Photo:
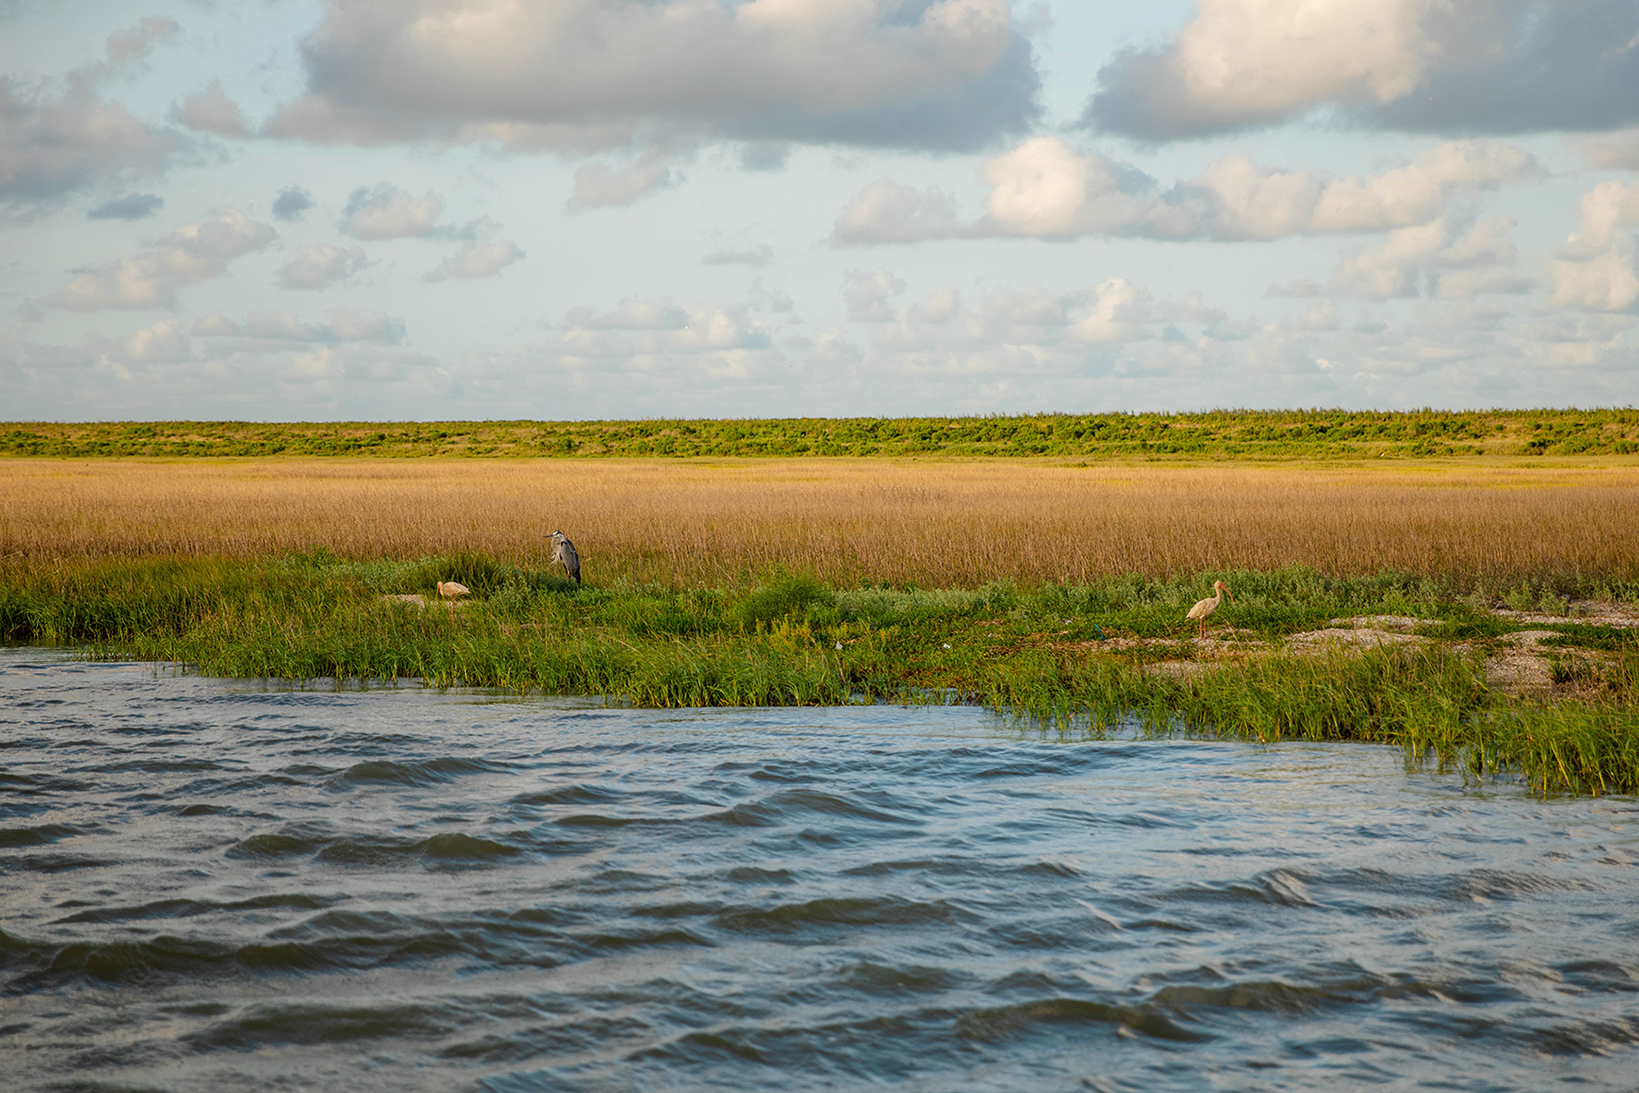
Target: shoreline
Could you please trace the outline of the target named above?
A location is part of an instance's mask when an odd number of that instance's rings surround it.
[[[1087,584],[989,585],[978,588],[838,587],[783,570],[730,586],[684,589],[632,582],[578,586],[547,570],[512,567],[481,556],[351,562],[317,553],[250,560],[155,558],[6,568],[0,588],[0,636],[79,646],[84,657],[191,665],[204,675],[245,679],[425,680],[428,685],[621,698],[645,707],[827,705],[880,700],[919,704],[951,693],[1045,725],[1099,730],[1119,722],[1195,736],[1397,743],[1413,760],[1455,764],[1479,777],[1518,777],[1539,793],[1639,792],[1639,596],[1596,599],[1527,587],[1498,602],[1401,573],[1339,579],[1305,569],[1223,571],[1164,581],[1131,576]],[[1210,620],[1204,639],[1183,615],[1209,579],[1224,579],[1235,595]],[[427,596],[435,579],[460,579],[474,594],[454,608]]]

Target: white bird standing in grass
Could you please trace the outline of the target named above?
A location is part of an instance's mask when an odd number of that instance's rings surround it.
[[[1206,619],[1216,611],[1224,595],[1229,595],[1232,601],[1233,596],[1222,581],[1214,581],[1215,596],[1202,599],[1195,603],[1187,614],[1186,619],[1198,621],[1200,627],[1199,637],[1203,639]]]
[[[453,581],[445,582],[440,580],[437,584],[437,594],[452,602],[458,597],[470,594],[470,589],[461,583]]]

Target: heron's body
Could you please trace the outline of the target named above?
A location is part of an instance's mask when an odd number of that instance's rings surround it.
[[[441,581],[437,583],[437,591],[439,595],[453,602],[457,597],[470,594],[470,589],[461,583],[452,581],[447,582]]]
[[[552,561],[556,564],[562,565],[567,575],[579,585],[581,581],[580,564],[577,551],[571,541],[566,538],[561,531],[555,531],[549,537],[554,543]]]
[[[1202,599],[1195,603],[1187,614],[1186,619],[1199,622],[1199,636],[1204,638],[1204,629],[1206,620],[1216,611],[1224,595],[1228,594],[1232,595],[1222,581],[1214,582],[1215,596]]]

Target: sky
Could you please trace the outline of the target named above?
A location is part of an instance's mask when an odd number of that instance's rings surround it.
[[[1639,397],[1639,0],[619,0],[0,0],[0,420],[418,420],[947,415],[1313,407],[1362,409],[1633,406]]]

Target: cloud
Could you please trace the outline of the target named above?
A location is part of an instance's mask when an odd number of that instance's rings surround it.
[[[904,291],[904,284],[881,269],[867,273],[851,270],[843,290],[850,320],[879,324],[873,335],[873,345],[898,351],[941,348],[950,353],[981,346],[1018,348],[1079,347],[1147,339],[1152,300],[1145,287],[1113,277],[1094,287],[1051,290],[1040,285],[1002,286],[986,291],[969,307],[955,288],[936,288],[920,303],[894,309],[887,302]]]
[[[173,108],[171,116],[175,120],[193,129],[230,137],[241,137],[249,135],[250,127],[239,107],[227,96],[221,80],[215,80],[205,88],[189,96]]]
[[[968,150],[1029,128],[1038,115],[1038,81],[1028,40],[1013,26],[1007,0],[925,0],[909,5],[883,0],[752,0],[732,5],[683,0],[561,0],[552,4],[499,4],[468,0],[326,0],[323,19],[301,46],[308,93],[281,109],[267,127],[272,134],[322,142],[491,141],[514,147],[596,148],[626,144],[644,132],[682,139],[787,142]]]
[[[211,344],[180,360],[130,359],[122,342],[86,343],[76,347],[25,344],[10,352],[0,344],[0,381],[14,397],[15,413],[49,417],[53,407],[72,406],[74,420],[237,419],[268,417],[285,420],[361,420],[416,417],[416,406],[448,402],[449,375],[436,359],[400,346],[371,342],[324,343],[230,340]]]
[[[871,270],[850,270],[845,272],[842,292],[847,308],[847,318],[854,322],[890,322],[895,314],[890,303],[891,299],[905,291],[907,284],[882,267]]]
[[[1599,184],[1581,199],[1579,207],[1580,221],[1579,228],[1569,236],[1566,243],[1560,250],[1560,256],[1568,259],[1591,258],[1607,253],[1622,242],[1622,236],[1631,233],[1624,231],[1639,225],[1639,184],[1616,181]]]
[[[955,238],[971,233],[972,228],[961,223],[956,198],[935,186],[922,190],[884,178],[868,185],[846,205],[833,226],[832,241],[835,245],[890,243],[912,243],[933,239]]]
[[[1447,299],[1471,298],[1484,293],[1522,294],[1530,290],[1533,282],[1518,270],[1518,252],[1511,235],[1517,221],[1510,217],[1494,217],[1478,223],[1465,231],[1450,218],[1441,218],[1426,224],[1395,231],[1381,244],[1346,254],[1334,275],[1331,292],[1380,300],[1425,296]]]
[[[1306,404],[1413,407],[1430,404],[1542,405],[1597,392],[1618,402],[1627,396],[1615,371],[1639,369],[1637,324],[1630,315],[1558,315],[1523,321],[1515,308],[1441,289],[1454,276],[1507,270],[1514,251],[1507,218],[1475,223],[1454,218],[1409,250],[1439,277],[1428,306],[1394,311],[1412,317],[1402,325],[1379,322],[1370,303],[1347,315],[1340,299],[1308,300],[1289,317],[1230,316],[1195,293],[1156,299],[1142,283],[1117,276],[1079,287],[1030,284],[912,289],[886,269],[855,270],[840,285],[843,301],[859,322],[834,333],[855,351],[823,366],[828,385],[808,396],[813,404],[845,407],[865,396],[888,413],[910,413],[932,401],[971,412],[1026,411],[1065,405],[1089,409],[1173,409],[1223,405],[1230,390],[1237,406]],[[1574,390],[1534,371],[1537,358],[1583,370]],[[818,366],[819,339],[788,335],[780,342]]]
[[[430,192],[419,199],[385,182],[372,187],[360,187],[351,192],[340,225],[342,231],[361,239],[374,240],[408,237],[426,237],[438,234],[437,220],[443,211],[442,200]]]
[[[365,253],[359,246],[344,248],[328,244],[299,244],[296,249],[296,256],[278,269],[276,277],[281,287],[299,290],[320,290],[353,277],[367,265]]]
[[[185,285],[219,276],[233,259],[267,245],[276,236],[271,227],[249,219],[239,209],[225,209],[202,221],[184,225],[136,255],[93,270],[77,273],[43,304],[73,311],[172,307],[176,301],[176,293]]]
[[[1168,371],[1178,372],[1172,342],[1186,347],[1191,360],[1226,352],[1210,332],[1223,324],[1223,315],[1202,305],[1198,295],[1183,302],[1155,301],[1144,286],[1117,276],[1083,287],[1060,288],[1038,284],[1006,284],[967,290],[945,285],[917,294],[891,273],[881,269],[849,271],[840,288],[854,332],[836,330],[824,339],[792,338],[787,341],[822,369],[827,383],[809,399],[840,409],[867,397],[883,413],[914,413],[932,403],[964,412],[1038,411],[1044,407],[1087,407],[1101,396],[1104,405],[1131,407],[1134,389],[1116,386],[1118,372],[1129,367],[1148,375],[1162,359]],[[1176,405],[1181,386],[1170,381],[1164,401]]]
[[[573,193],[569,203],[571,207],[589,208],[627,206],[652,191],[672,186],[677,179],[660,150],[651,148],[630,165],[618,172],[602,162],[585,164],[575,171]]]
[[[1527,365],[1544,373],[1551,383],[1563,390],[1563,371],[1568,369],[1604,371],[1624,395],[1631,392],[1639,341],[1631,336],[1635,326],[1633,318],[1616,315],[1577,315],[1559,314],[1545,317],[1520,331],[1520,353]],[[1617,404],[1619,399],[1611,398],[1608,404]],[[1623,399],[1622,404],[1631,404],[1631,399]]]
[[[795,361],[773,343],[778,326],[752,316],[746,306],[734,303],[678,303],[667,297],[631,297],[608,310],[582,306],[568,310],[553,336],[539,344],[465,354],[453,376],[465,398],[491,413],[528,404],[553,417],[629,415],[636,409],[661,416],[721,415],[725,400],[748,399],[766,415],[772,407],[799,413],[804,405],[799,388],[808,366]]]
[[[1597,137],[1586,138],[1583,145],[1584,159],[1588,166],[1594,168],[1639,170],[1639,128],[1632,128]]]
[[[175,363],[189,359],[191,352],[187,337],[182,333],[182,321],[174,316],[161,320],[149,327],[138,331],[123,341],[119,348],[121,359],[126,362],[161,363]]]
[[[754,247],[740,250],[725,248],[714,252],[702,258],[702,264],[713,265],[745,265],[757,268],[767,267],[772,260],[773,252],[771,247],[766,244],[761,244]]]
[[[50,94],[53,81],[31,86],[16,76],[0,76],[0,210],[23,213],[59,202],[66,195],[92,186],[162,173],[187,142],[175,132],[150,127],[133,116],[122,104],[107,102],[98,95],[101,82],[142,62],[155,43],[173,36],[177,26],[166,19],[144,18],[136,28],[113,35],[107,41],[108,60],[71,71],[60,82],[60,94]]]
[[[1158,48],[1125,50],[1101,71],[1082,124],[1148,141],[1185,139],[1283,123],[1323,109],[1354,126],[1459,135],[1604,130],[1639,122],[1639,51],[1632,47],[1639,30],[1639,6],[1628,0],[1199,0],[1197,12],[1173,38]]]
[[[149,193],[131,193],[119,199],[104,203],[88,211],[87,217],[91,219],[111,219],[134,220],[142,219],[152,215],[162,207],[164,202],[158,195]]]
[[[1375,231],[1421,224],[1439,215],[1457,195],[1492,189],[1534,178],[1541,172],[1532,156],[1510,145],[1494,142],[1455,141],[1444,144],[1408,163],[1370,176],[1335,177],[1309,171],[1288,171],[1261,167],[1243,155],[1231,155],[1214,162],[1203,177],[1187,185],[1210,203],[1216,239],[1272,239],[1294,234]]]
[[[240,333],[240,327],[220,311],[214,311],[196,321],[190,332],[194,337],[211,337],[230,336]]]
[[[443,260],[436,268],[425,275],[424,280],[434,282],[450,279],[473,279],[494,276],[507,266],[525,257],[525,253],[510,241],[497,241],[486,244],[470,244]]]
[[[1580,226],[1557,252],[1551,267],[1552,290],[1549,302],[1551,307],[1593,312],[1623,312],[1639,310],[1639,248],[1633,228],[1639,227],[1639,184],[1613,181],[1598,185],[1580,201]]]
[[[689,322],[688,311],[673,305],[669,296],[652,299],[634,299],[625,301],[613,311],[597,314],[587,308],[574,309],[566,313],[565,323],[566,329],[617,330],[682,330]]]
[[[294,312],[282,310],[267,310],[251,313],[241,322],[236,322],[219,312],[214,312],[196,322],[191,332],[194,337],[228,338],[239,339],[236,352],[266,352],[280,347],[253,343],[319,343],[374,342],[399,345],[405,338],[405,324],[402,320],[380,312],[358,311],[333,306],[325,311],[326,322],[304,320]],[[214,352],[223,352],[219,346]]]
[[[291,185],[281,189],[273,201],[271,208],[272,215],[281,221],[292,222],[301,219],[307,210],[313,207],[314,203],[312,196],[303,187]]]
[[[1214,161],[1201,176],[1161,191],[1155,181],[1136,169],[1097,153],[1078,153],[1057,137],[1036,137],[983,163],[980,176],[990,187],[983,218],[963,221],[954,198],[938,189],[919,190],[882,179],[867,186],[846,205],[833,226],[833,244],[909,243],[933,239],[995,237],[1071,239],[1089,235],[1166,239],[1263,240],[1310,234],[1380,231],[1426,223],[1441,215],[1457,196],[1523,181],[1541,172],[1532,156],[1505,143],[1461,141],[1446,143],[1405,164],[1372,175],[1339,177],[1320,172],[1266,167],[1237,152]]]
[[[1040,136],[986,162],[980,173],[992,190],[986,200],[986,224],[975,226],[975,233],[1069,239],[1082,234],[1128,234],[1177,238],[1196,233],[1206,213],[1199,200],[1188,197],[1178,199],[1152,193],[1153,179],[1099,154],[1080,155],[1056,138]]]
[[[675,305],[668,296],[650,299],[638,298],[625,301],[613,311],[600,314],[583,307],[567,312],[557,350],[563,357],[585,359],[630,358],[662,358],[669,355],[726,354],[768,351],[772,347],[771,327],[750,317],[748,309],[741,305]]]
[[[822,365],[830,367],[859,363],[865,359],[865,354],[861,347],[840,328],[833,328],[812,339],[793,339],[793,345],[806,351],[812,360]]]

